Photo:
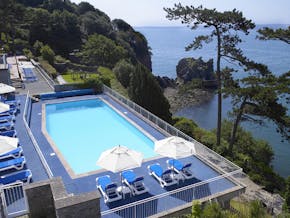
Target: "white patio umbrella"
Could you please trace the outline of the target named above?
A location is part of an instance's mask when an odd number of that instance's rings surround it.
[[[6,136],[0,136],[0,155],[4,154],[13,150],[17,148],[19,140],[17,139],[19,138],[15,138]]]
[[[14,92],[15,90],[15,88],[6,84],[2,83],[0,83],[0,94],[4,94]]]
[[[120,172],[120,171],[141,166],[143,158],[143,155],[139,152],[130,149],[124,146],[120,145],[116,146],[111,149],[104,151],[100,156],[97,162],[97,165],[103,168],[113,172]]]
[[[8,111],[10,109],[10,105],[6,104],[2,102],[0,102],[0,113]]]
[[[163,156],[170,157],[176,159],[190,156],[196,154],[195,146],[193,142],[188,141],[182,138],[176,136],[172,136],[155,142],[154,151],[159,154]]]

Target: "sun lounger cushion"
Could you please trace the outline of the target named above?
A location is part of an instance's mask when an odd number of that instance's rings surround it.
[[[23,151],[22,147],[20,146],[15,149],[11,151],[4,154],[0,155],[0,160],[12,157],[15,158],[19,158],[21,155]]]
[[[10,130],[14,127],[14,123],[12,122],[1,122],[0,125],[0,130],[4,130],[2,129],[6,130]]]
[[[193,165],[190,163],[185,164],[185,165],[178,160],[174,159],[169,159],[171,160],[167,160],[168,168],[173,168],[173,170],[177,173],[181,173],[186,179],[190,179],[194,177],[192,172],[191,172],[189,168]]]
[[[10,122],[15,120],[15,116],[13,115],[7,115],[5,116],[0,116],[0,122]]]
[[[5,136],[13,137],[17,137],[17,133],[16,130],[10,130],[6,131],[0,131],[0,135]]]
[[[0,171],[2,171],[10,169],[15,169],[19,170],[23,168],[25,163],[25,158],[23,157],[19,157],[21,158],[17,158],[5,161],[0,161]]]
[[[0,183],[6,185],[4,184],[8,184],[13,183],[17,181],[21,181],[25,183],[29,183],[31,181],[32,175],[31,171],[29,170],[21,170],[23,171],[18,171],[14,173],[9,174],[1,176],[0,179]]]
[[[148,192],[148,188],[146,187],[145,186],[143,180],[144,182],[144,177],[140,176],[141,177],[136,177],[135,173],[131,170],[128,170],[121,173],[122,178],[122,182],[130,188],[133,195],[139,195]]]
[[[177,181],[173,179],[171,175],[172,175],[172,170],[167,170],[163,171],[162,167],[157,163],[156,164],[150,165],[148,166],[149,174],[156,178],[159,182],[161,186],[162,187],[166,186],[170,186],[177,183]]]

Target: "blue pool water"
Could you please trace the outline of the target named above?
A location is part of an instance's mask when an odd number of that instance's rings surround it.
[[[75,174],[80,174],[99,169],[96,163],[101,153],[106,150],[118,145],[124,145],[130,148],[141,152],[145,158],[153,157],[155,154],[153,150],[154,142],[145,135],[133,125],[120,115],[104,102],[100,99],[88,100],[76,101],[46,105],[46,129],[54,143],[57,147],[68,164]]]

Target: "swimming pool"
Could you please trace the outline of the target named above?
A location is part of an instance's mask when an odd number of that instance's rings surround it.
[[[153,150],[154,146],[153,138],[151,139],[135,126],[118,113],[102,100],[98,98],[87,100],[75,101],[45,105],[46,130],[57,149],[68,164],[75,174],[81,174],[100,169],[96,164],[97,161],[101,153],[106,150],[118,145],[124,145],[140,152],[147,158],[153,157],[155,154]]]

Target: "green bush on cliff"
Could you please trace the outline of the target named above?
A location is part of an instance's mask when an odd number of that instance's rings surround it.
[[[153,113],[162,119],[171,122],[171,114],[169,110],[170,106],[167,100],[164,96],[162,90],[152,74],[143,64],[137,64],[135,71],[132,75],[130,81],[130,85],[128,91],[129,97],[135,102]]]
[[[126,57],[126,50],[122,47],[117,45],[115,42],[108,38],[102,35],[94,34],[90,36],[89,35],[88,41],[83,45],[82,50],[79,56],[82,57],[83,63],[90,65],[98,65],[112,68],[118,61]]]
[[[124,59],[122,59],[117,63],[113,69],[113,71],[116,75],[117,78],[124,87],[127,88],[130,84],[130,76],[133,72],[134,74],[135,69],[133,65]]]

